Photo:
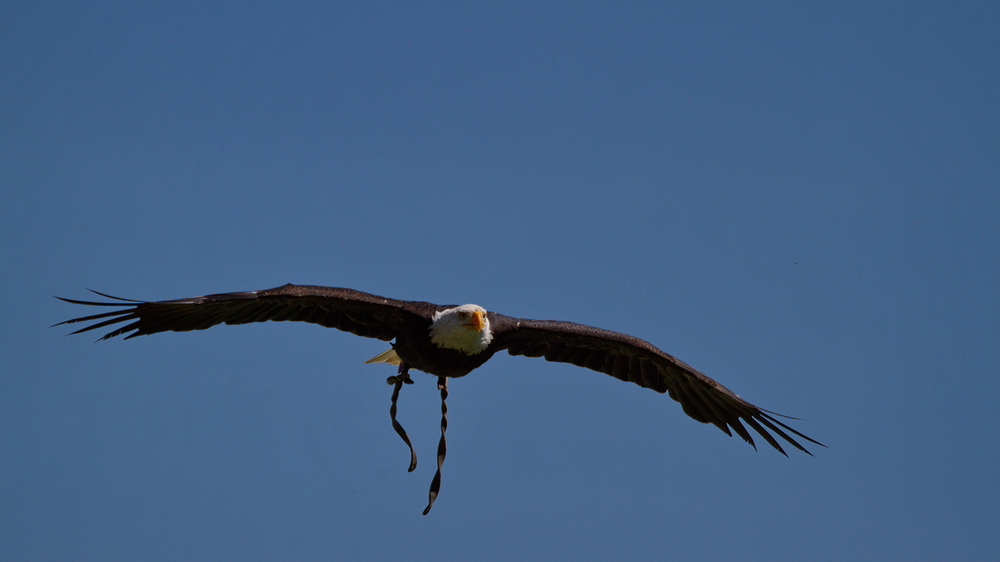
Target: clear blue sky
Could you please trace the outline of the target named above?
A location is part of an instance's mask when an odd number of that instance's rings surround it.
[[[768,3],[519,3],[51,2],[7,2],[0,10],[0,279],[5,297],[0,373],[0,557],[4,560],[768,560],[989,560],[1000,556],[1000,452],[997,448],[1000,340],[1000,9],[996,2]],[[416,472],[406,473],[408,453],[389,425],[389,366],[362,364],[385,344],[306,324],[264,324],[100,342],[49,325],[88,312],[51,297],[88,298],[85,287],[141,300],[274,287],[287,282],[351,287],[395,298],[477,304],[513,316],[571,320],[641,336],[765,408],[804,419],[793,426],[830,446],[787,458],[690,420],[670,398],[584,369],[503,355],[451,385],[449,447],[441,495],[429,516],[421,516],[434,467],[439,405],[433,378],[419,373],[402,395],[398,413],[421,457]]]

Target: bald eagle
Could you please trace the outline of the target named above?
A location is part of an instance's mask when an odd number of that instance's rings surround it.
[[[776,419],[777,414],[747,402],[716,381],[647,342],[633,336],[571,322],[514,318],[489,311],[478,305],[438,305],[427,302],[396,300],[345,288],[287,284],[273,289],[217,294],[165,301],[138,301],[92,292],[117,302],[98,302],[56,298],[75,304],[124,308],[58,323],[96,322],[72,333],[80,333],[121,323],[127,323],[105,334],[101,340],[123,335],[127,338],[159,332],[201,330],[219,324],[239,324],[268,321],[303,321],[393,343],[390,349],[366,361],[399,365],[397,375],[387,378],[395,386],[390,410],[393,426],[411,450],[410,471],[416,467],[416,456],[403,428],[396,420],[396,402],[402,383],[412,383],[408,371],[412,368],[437,376],[442,400],[442,433],[438,449],[438,470],[431,485],[426,515],[438,494],[445,446],[447,379],[467,375],[500,351],[584,367],[670,395],[696,421],[713,424],[731,437],[733,431],[756,449],[753,437],[743,424],[748,425],[776,450],[788,456],[775,436],[811,456],[796,438],[824,446]]]

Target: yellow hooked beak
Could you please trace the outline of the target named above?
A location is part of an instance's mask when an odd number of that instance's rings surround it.
[[[479,310],[475,310],[470,316],[462,325],[468,327],[477,331],[482,331],[485,325],[485,321],[484,314]]]

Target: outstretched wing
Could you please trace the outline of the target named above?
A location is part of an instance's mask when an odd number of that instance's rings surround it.
[[[824,446],[774,418],[781,415],[754,406],[708,376],[641,339],[624,334],[570,322],[501,318],[493,343],[513,355],[544,358],[550,361],[569,363],[611,375],[669,395],[681,404],[686,414],[703,423],[712,423],[729,435],[734,431],[756,448],[753,438],[743,424],[748,425],[780,452],[787,455],[772,433],[810,455],[795,437]]]
[[[350,289],[287,284],[280,287],[265,290],[217,294],[165,301],[137,301],[115,297],[94,291],[98,295],[121,302],[96,302],[58,298],[69,303],[97,306],[126,307],[118,310],[68,320],[56,325],[83,322],[97,322],[72,333],[79,333],[127,322],[127,324],[105,334],[100,340],[126,334],[126,338],[166,331],[185,331],[206,329],[217,324],[238,324],[269,321],[303,321],[350,332],[357,335],[388,341],[397,336],[406,321],[417,317],[416,310],[427,304],[390,299]]]

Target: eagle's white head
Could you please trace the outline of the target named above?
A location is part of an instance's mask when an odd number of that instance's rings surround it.
[[[493,338],[486,310],[478,305],[467,304],[437,312],[433,315],[430,330],[431,341],[439,347],[458,350],[470,355],[475,355],[487,349]]]

